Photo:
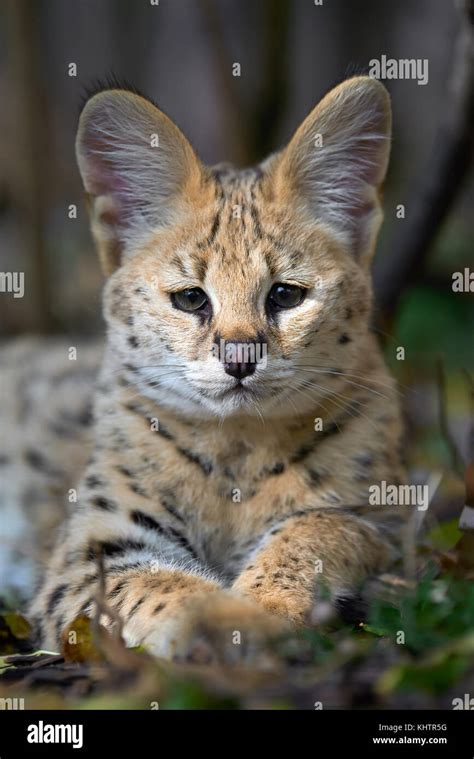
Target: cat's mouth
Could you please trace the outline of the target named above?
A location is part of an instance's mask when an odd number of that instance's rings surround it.
[[[231,387],[227,387],[211,394],[214,401],[230,401],[245,405],[250,402],[261,397],[262,393],[255,385],[251,386],[244,384],[241,380],[237,380]],[[204,393],[209,396],[208,392]]]
[[[234,396],[250,397],[255,395],[255,389],[247,386],[242,383],[239,379],[232,387],[226,389],[221,393],[222,397],[236,397]]]
[[[245,378],[243,381],[239,379],[230,385],[227,384],[223,387],[221,383],[213,383],[204,381],[197,383],[193,383],[193,387],[199,394],[203,402],[207,404],[212,404],[212,409],[217,413],[229,413],[233,410],[246,410],[250,411],[260,402],[264,400],[267,395],[265,388],[255,381],[247,384]]]

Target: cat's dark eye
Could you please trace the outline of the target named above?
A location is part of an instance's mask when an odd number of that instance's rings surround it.
[[[204,291],[200,288],[188,288],[171,294],[171,299],[174,305],[179,309],[188,312],[196,312],[205,308],[209,301]]]
[[[307,291],[295,285],[280,283],[275,283],[272,287],[268,296],[267,303],[267,307],[271,310],[287,309],[296,307],[301,304]]]

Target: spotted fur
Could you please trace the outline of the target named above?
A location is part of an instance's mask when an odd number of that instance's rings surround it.
[[[201,640],[228,651],[231,633],[239,630],[245,639],[274,633],[287,624],[307,625],[323,583],[337,601],[352,596],[364,579],[383,570],[395,556],[400,515],[368,506],[368,487],[382,479],[395,483],[404,477],[399,455],[401,427],[396,391],[370,329],[371,293],[369,266],[381,220],[380,191],[388,161],[391,113],[387,93],[379,83],[363,77],[347,81],[328,94],[303,123],[286,148],[254,169],[205,168],[177,127],[149,101],[124,90],[103,91],[89,100],[82,114],[77,141],[78,160],[91,211],[92,228],[107,279],[103,294],[107,341],[94,396],[94,423],[89,459],[79,479],[77,503],[71,504],[31,612],[41,624],[43,646],[57,648],[62,630],[82,611],[92,615],[98,586],[97,553],[103,555],[107,601],[123,618],[125,639],[129,645],[144,644],[160,656],[188,655]],[[267,360],[240,381],[227,372],[212,348],[221,340],[226,344],[259,343],[267,347]],[[294,308],[270,312],[267,297],[273,283],[286,282],[306,290],[303,302]],[[201,288],[208,296],[208,307],[196,314],[175,307],[172,294],[186,288]],[[44,445],[40,448],[52,469],[64,465]],[[25,465],[39,468],[34,455]]]

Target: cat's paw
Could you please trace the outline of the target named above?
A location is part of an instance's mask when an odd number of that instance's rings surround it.
[[[304,627],[308,622],[309,615],[314,604],[314,588],[298,585],[294,582],[291,587],[278,587],[272,577],[257,577],[260,570],[250,573],[246,573],[237,580],[233,587],[235,591],[244,596],[273,616],[279,617],[297,627]]]
[[[175,658],[189,662],[203,664],[215,663],[230,666],[242,664],[257,668],[273,668],[279,659],[275,650],[279,640],[290,632],[290,626],[286,621],[270,614],[260,606],[251,600],[230,592],[223,591],[207,595],[193,603],[189,608],[182,624],[176,647]]]

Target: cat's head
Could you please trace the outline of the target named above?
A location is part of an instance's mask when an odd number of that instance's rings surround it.
[[[125,90],[111,89],[92,96],[82,112],[76,146],[79,166],[90,203],[92,228],[105,273],[109,275],[104,295],[110,350],[128,380],[150,397],[185,414],[228,416],[235,413],[278,415],[314,408],[319,400],[331,396],[358,362],[365,348],[371,302],[370,263],[382,217],[379,196],[389,157],[391,115],[388,94],[380,83],[364,76],[347,80],[327,94],[303,122],[286,147],[255,169],[205,168],[175,124],[148,100]]]

